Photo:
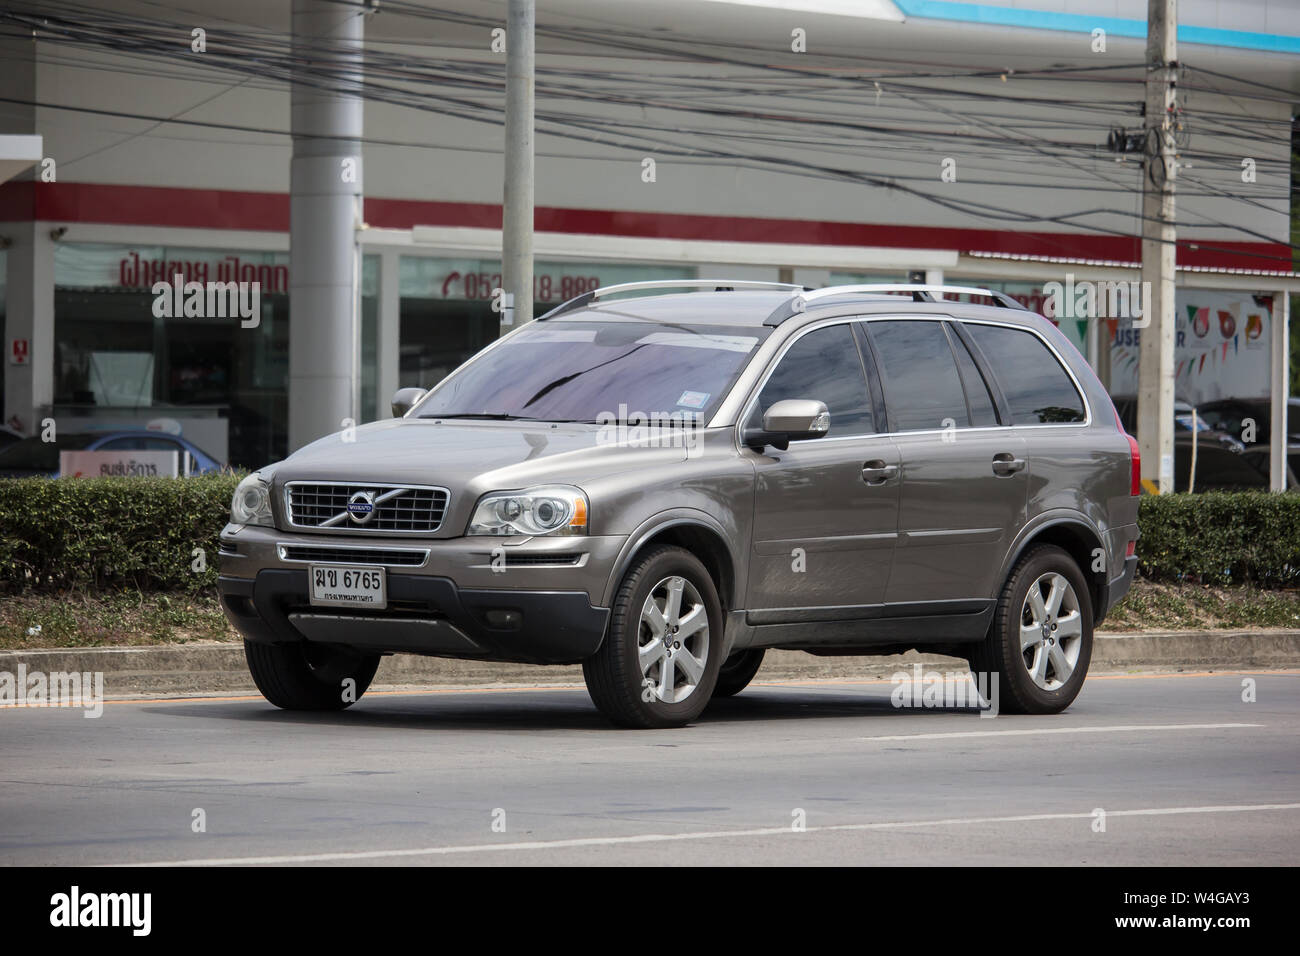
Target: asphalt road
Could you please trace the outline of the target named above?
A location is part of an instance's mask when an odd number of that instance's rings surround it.
[[[732,700],[716,702],[697,725],[678,731],[621,732],[606,726],[579,687],[370,694],[347,712],[322,716],[282,713],[258,698],[109,702],[98,720],[67,709],[0,709],[0,864],[207,862],[422,864],[1083,864],[1293,864],[1300,856],[1300,671],[1255,674],[1257,701],[1242,702],[1242,674],[1093,676],[1070,711],[1057,717],[983,717],[957,710],[894,709],[888,682],[758,684]],[[202,809],[206,832],[194,832],[195,810]]]

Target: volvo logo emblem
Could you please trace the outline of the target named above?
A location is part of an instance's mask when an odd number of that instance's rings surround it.
[[[347,506],[347,513],[352,521],[359,524],[364,524],[370,520],[374,511],[374,493],[365,491],[358,491],[350,497]]]

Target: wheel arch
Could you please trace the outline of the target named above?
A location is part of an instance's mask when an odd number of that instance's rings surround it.
[[[700,560],[708,571],[725,612],[737,606],[738,599],[736,569],[740,566],[721,525],[703,512],[679,511],[664,514],[648,520],[631,535],[621,551],[605,588],[602,605],[610,606],[619,584],[637,556],[648,548],[666,544],[684,548]]]
[[[1045,544],[1055,545],[1066,551],[1075,561],[1088,584],[1095,625],[1100,623],[1106,612],[1106,595],[1107,577],[1105,571],[1093,571],[1097,548],[1105,557],[1106,551],[1100,532],[1080,515],[1063,515],[1048,518],[1026,530],[1014,545],[1003,567],[998,582],[999,589],[1022,557],[1033,547]]]

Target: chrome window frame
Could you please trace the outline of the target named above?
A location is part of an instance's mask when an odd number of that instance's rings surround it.
[[[1092,407],[1087,395],[1074,371],[1055,346],[1038,330],[1030,326],[981,318],[963,318],[949,315],[902,314],[882,313],[864,316],[859,314],[833,316],[813,321],[795,331],[780,346],[750,390],[732,427],[738,448],[743,448],[743,425],[753,411],[763,388],[790,348],[805,335],[830,325],[884,321],[923,321],[989,325],[1028,333],[1035,336],[1047,349],[1065,371],[1083,403],[1086,418],[1081,422],[1058,422],[1027,424],[1000,424],[989,426],[956,426],[962,432],[993,431],[1012,429],[1068,428],[1087,428],[1093,424]],[[793,440],[791,446],[808,442],[848,441],[890,436],[942,434],[948,429],[937,428],[900,431],[889,431]],[[889,399],[886,394],[885,401],[887,412]],[[830,425],[833,433],[834,419]]]

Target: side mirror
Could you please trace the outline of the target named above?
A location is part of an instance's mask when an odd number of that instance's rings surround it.
[[[803,399],[777,401],[764,413],[762,429],[747,429],[743,439],[747,446],[759,449],[768,445],[784,450],[788,448],[789,441],[819,438],[828,433],[830,426],[830,416],[826,406],[822,401]]]
[[[406,387],[396,391],[392,397],[391,406],[392,413],[394,418],[401,418],[416,404],[423,398],[428,390],[418,387]]]

